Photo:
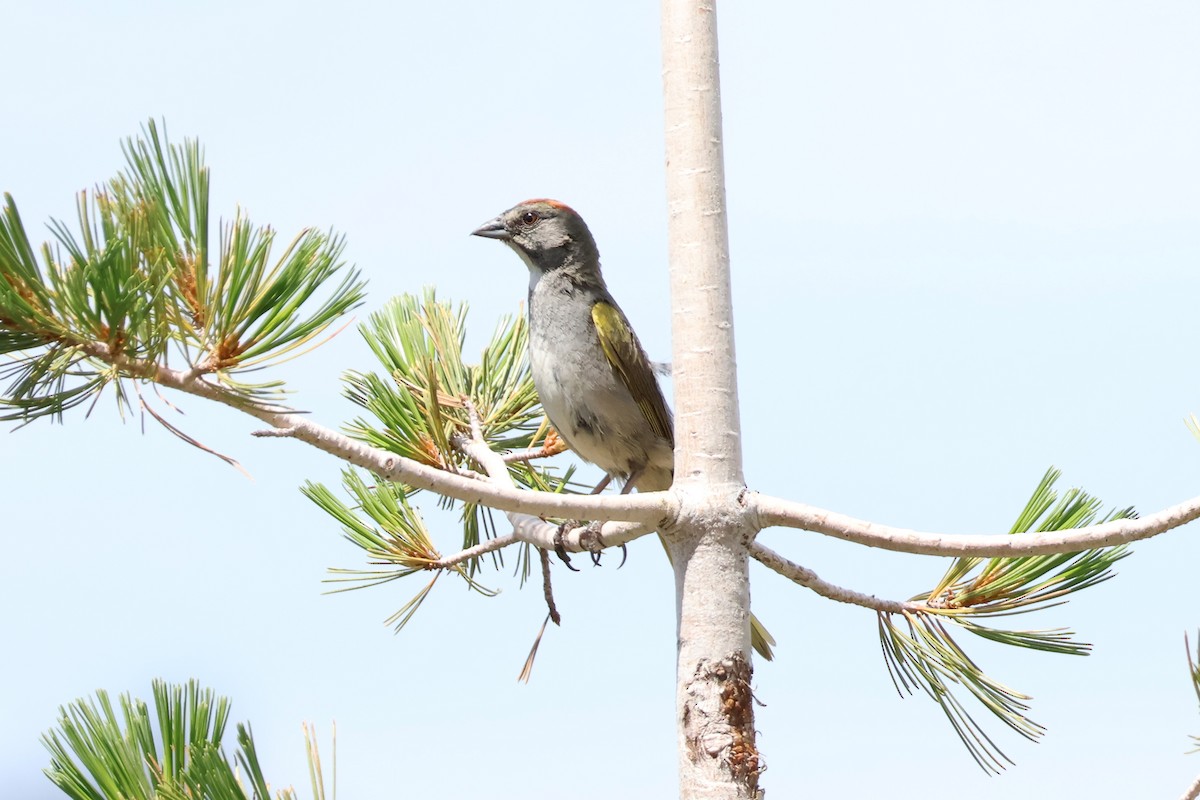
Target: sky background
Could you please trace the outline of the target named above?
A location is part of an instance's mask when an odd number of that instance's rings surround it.
[[[1005,532],[1050,464],[1107,503],[1152,512],[1200,493],[1200,446],[1183,423],[1200,405],[1196,358],[1200,199],[1200,6],[1190,1],[724,3],[719,10],[729,215],[746,477],[751,488],[888,524],[942,532]],[[300,723],[314,721],[325,747],[336,719],[341,797],[662,798],[675,793],[673,584],[653,539],[633,544],[626,567],[555,573],[563,627],[546,633],[530,685],[515,681],[545,611],[537,585],[521,590],[509,571],[483,577],[502,594],[487,600],[444,580],[402,634],[382,624],[419,587],[415,582],[326,597],[326,568],[362,566],[362,556],[297,488],[307,478],[336,484],[340,465],[296,442],[250,438],[258,423],[172,394],[186,431],[244,464],[253,480],[135,416],[122,423],[110,398],[56,426],[43,421],[0,438],[0,609],[0,785],[6,798],[55,798],[38,736],[54,724],[58,706],[102,688],[149,698],[151,679],[198,680],[233,699],[233,721],[251,720],[269,781],[307,790]],[[32,238],[44,240],[48,218],[73,219],[73,196],[123,167],[119,144],[151,117],[164,119],[172,139],[200,138],[212,170],[213,220],[244,210],[287,240],[303,226],[337,229],[371,285],[360,319],[392,296],[435,284],[443,297],[471,304],[471,351],[525,298],[526,268],[506,249],[467,234],[524,197],[558,197],[580,210],[598,239],[609,284],[655,359],[670,357],[658,13],[656,3],[255,3],[10,3],[0,33],[6,75],[0,141],[0,189],[14,194]],[[1072,627],[1097,648],[1086,660],[961,641],[992,676],[1034,696],[1032,716],[1050,731],[1034,746],[979,715],[1017,765],[997,779],[979,771],[931,701],[898,698],[884,668],[871,612],[830,603],[752,564],[754,608],[779,641],[775,663],[756,665],[757,722],[769,796],[926,798],[932,783],[976,798],[1177,797],[1200,770],[1200,756],[1184,756],[1200,719],[1185,667],[1183,632],[1200,627],[1195,526],[1137,545],[1115,579],[1023,624]],[[837,584],[902,599],[930,586],[946,561],[877,552],[793,530],[765,530],[761,541]],[[336,427],[355,413],[340,393],[341,370],[373,366],[353,327],[319,352],[276,369],[317,421]],[[455,550],[455,524],[429,513],[440,547]]]

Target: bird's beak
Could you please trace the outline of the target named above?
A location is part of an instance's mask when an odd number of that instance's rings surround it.
[[[504,225],[502,219],[498,216],[482,225],[473,231],[471,235],[507,241],[512,238]]]

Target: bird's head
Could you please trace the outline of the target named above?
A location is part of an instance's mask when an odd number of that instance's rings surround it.
[[[599,259],[594,239],[583,220],[573,209],[558,201],[545,199],[535,199],[518,204],[473,231],[473,235],[503,241],[519,255],[529,268],[539,274],[570,265],[580,268],[598,265]]]

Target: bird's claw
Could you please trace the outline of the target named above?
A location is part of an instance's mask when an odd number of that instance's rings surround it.
[[[594,566],[600,566],[602,549],[603,545],[598,549],[591,551],[591,557]],[[627,558],[627,547],[624,543],[620,545],[622,556],[621,560],[618,566],[618,570],[623,567]]]
[[[588,550],[593,566],[600,566],[602,551],[606,547],[601,537],[601,523],[590,523],[581,538],[581,544]],[[570,570],[578,572],[578,568],[574,567],[564,545],[564,539],[567,532],[579,526],[577,521],[570,520],[560,524],[553,539],[555,553]],[[620,545],[622,556],[618,569],[624,566],[627,559],[627,548],[624,543]]]
[[[588,525],[584,534],[581,538],[581,542],[589,551],[593,566],[600,566],[602,552],[605,546],[601,537],[601,524],[594,522]]]
[[[591,556],[593,566],[600,566],[601,560],[601,555],[606,546],[603,541],[601,535],[601,525],[597,522],[589,526],[586,542]],[[625,544],[621,544],[622,558],[618,568],[619,570],[624,564],[627,557],[627,548]]]
[[[563,539],[566,532],[575,526],[574,521],[567,521],[560,524],[553,540],[555,553],[566,566],[572,571],[578,572],[580,570],[573,566],[563,544]]]

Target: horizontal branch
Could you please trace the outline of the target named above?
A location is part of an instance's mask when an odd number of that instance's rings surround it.
[[[828,582],[818,577],[816,573],[781,556],[765,546],[756,542],[750,545],[749,552],[750,556],[770,569],[826,598],[840,602],[861,606],[877,611],[888,613],[903,613],[907,611],[920,611],[921,609],[913,604],[890,600],[881,599],[873,595],[866,595]]]
[[[542,515],[606,522],[600,533],[605,546],[619,546],[660,527],[676,513],[676,502],[668,492],[649,492],[615,496],[581,495],[518,489],[509,484],[444,471],[363,443],[288,410],[254,403],[204,379],[194,371],[174,370],[161,365],[112,354],[106,345],[96,342],[78,345],[88,356],[113,365],[124,374],[235,408],[271,426],[280,437],[294,438],[346,462],[368,470],[382,478],[526,517],[512,520],[517,538],[540,547],[554,547],[558,526],[542,521]],[[893,551],[927,555],[996,557],[1052,554],[1112,546],[1149,538],[1200,518],[1200,498],[1195,498],[1139,519],[1122,519],[1067,531],[1013,535],[963,535],[931,533],[882,525],[797,502],[747,491],[743,501],[752,505],[760,528],[779,526],[808,530],[852,542]],[[578,527],[562,537],[562,546],[571,552],[594,548],[596,531]]]
[[[1073,552],[1128,543],[1152,537],[1200,518],[1200,496],[1139,519],[1121,519],[1080,528],[1054,532],[990,535],[962,535],[931,533],[880,525],[804,504],[752,492],[744,494],[744,502],[751,504],[756,512],[760,528],[779,526],[808,530],[859,544],[893,551],[924,555],[997,557],[1041,555]]]
[[[154,363],[112,354],[102,343],[89,343],[79,346],[88,356],[113,365],[124,374],[149,381],[234,408],[256,418],[277,430],[279,436],[297,439],[353,465],[369,470],[383,479],[438,493],[465,502],[482,504],[502,511],[603,521],[622,520],[653,530],[675,513],[675,501],[667,491],[615,496],[580,495],[525,490],[447,472],[365,444],[290,411],[254,403],[200,378],[193,372],[174,370]],[[626,532],[624,542],[637,537]],[[620,543],[619,536],[612,543]]]

